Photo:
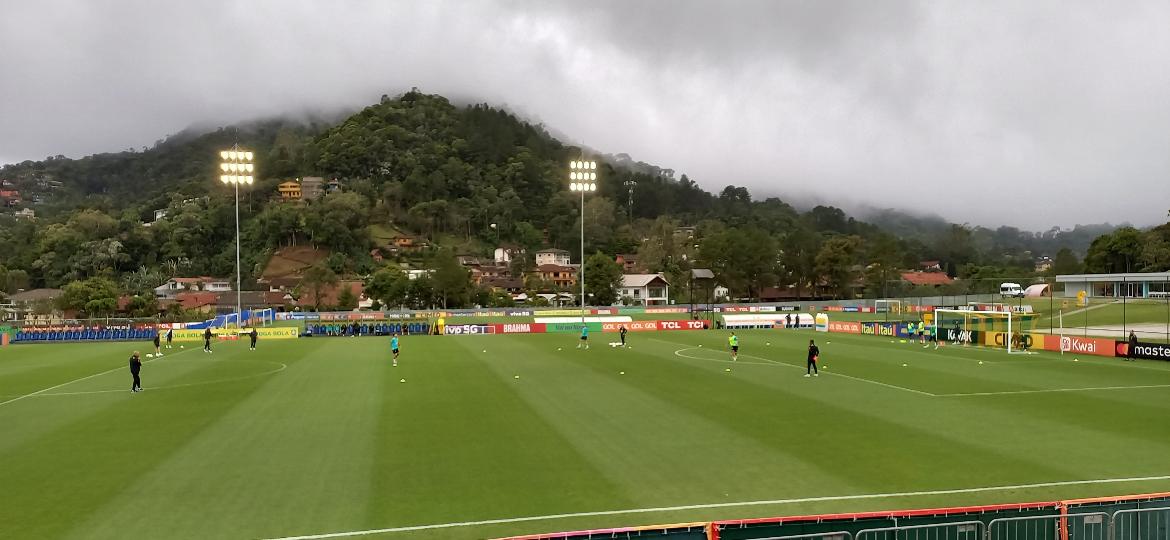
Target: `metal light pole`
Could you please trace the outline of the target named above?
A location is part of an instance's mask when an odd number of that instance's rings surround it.
[[[239,188],[241,184],[251,185],[254,181],[253,173],[254,171],[253,152],[240,149],[236,144],[231,149],[222,151],[219,154],[222,161],[220,165],[221,174],[220,179],[224,184],[232,184],[234,188],[235,200],[236,253],[237,293],[237,328],[242,328],[242,302],[241,283],[242,279],[239,216]]]
[[[582,323],[585,324],[585,260],[584,237],[584,196],[586,192],[592,192],[597,190],[596,161],[570,161],[570,190],[580,192],[581,199],[581,226],[580,241],[581,255],[579,277],[581,288],[581,311]]]

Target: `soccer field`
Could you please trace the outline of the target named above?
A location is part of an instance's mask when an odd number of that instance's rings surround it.
[[[390,367],[387,338],[319,338],[262,342],[255,353],[241,343],[218,343],[210,356],[195,343],[144,364],[144,393],[131,395],[126,356],[144,344],[119,343],[15,346],[0,350],[0,538],[269,538],[379,530],[363,538],[475,538],[621,525],[1035,500],[1170,491],[1170,363],[1042,354],[1010,356],[995,350],[945,347],[937,351],[881,338],[782,330],[741,331],[741,360],[728,362],[725,330],[631,334],[629,350],[605,346],[617,337],[594,333],[592,350],[580,351],[572,334],[403,338],[400,367]],[[811,337],[822,346],[822,376],[804,379],[804,348]]]

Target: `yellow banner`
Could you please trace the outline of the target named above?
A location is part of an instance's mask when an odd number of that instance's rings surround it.
[[[1016,333],[1015,335],[1018,342],[1013,344],[1013,349],[1036,350],[1042,350],[1044,343],[1044,335],[1031,333]],[[982,344],[989,347],[1006,348],[1008,343],[1011,338],[1006,332],[982,332]]]
[[[294,339],[299,337],[298,327],[273,327],[271,328],[258,328],[258,337],[261,339]],[[173,331],[173,340],[177,342],[198,341],[202,341],[204,330],[179,329]],[[234,338],[238,335],[237,330],[233,329],[213,329],[212,333],[215,339],[230,339]],[[165,329],[162,333],[165,340]]]

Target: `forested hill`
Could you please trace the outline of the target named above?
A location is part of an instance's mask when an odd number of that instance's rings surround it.
[[[381,266],[370,251],[386,244],[376,231],[415,235],[456,253],[487,254],[497,243],[578,250],[578,195],[568,192],[566,163],[583,152],[551,137],[543,128],[487,105],[456,106],[441,96],[412,91],[368,107],[338,122],[274,120],[167,138],[148,149],[70,159],[61,156],[2,167],[0,177],[23,198],[0,212],[0,270],[16,276],[0,289],[53,286],[94,276],[232,275],[234,266],[234,228],[232,191],[217,181],[218,151],[237,143],[256,152],[258,183],[241,191],[245,281],[254,280],[274,250],[289,244],[310,244],[333,253],[328,264],[341,274],[368,275]],[[694,227],[695,240],[727,237],[724,247],[747,252],[761,259],[749,264],[705,245],[702,254],[727,282],[745,289],[769,284],[810,282],[836,265],[916,268],[919,260],[938,259],[955,275],[979,266],[1031,272],[1034,256],[1053,255],[1062,247],[1084,254],[1093,238],[1080,229],[1033,234],[1006,227],[990,231],[885,210],[865,223],[825,205],[801,213],[780,199],[753,200],[747,189],[731,185],[710,194],[683,174],[616,156],[590,155],[600,159],[600,191],[586,198],[586,250],[612,254],[637,252],[646,271],[681,272],[693,244],[673,240],[680,227]],[[280,182],[310,175],[340,180],[343,190],[306,205],[280,203],[276,187]],[[15,218],[14,211],[28,207],[36,211],[36,220]]]

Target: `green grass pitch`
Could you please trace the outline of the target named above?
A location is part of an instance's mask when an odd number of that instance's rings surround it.
[[[243,343],[216,343],[213,356],[191,343],[143,366],[144,393],[131,395],[126,357],[135,347],[147,353],[147,343],[21,345],[0,350],[0,538],[269,538],[532,517],[526,520],[378,533],[363,538],[474,538],[636,524],[1037,500],[1170,490],[1170,363],[1041,354],[1022,356],[949,346],[937,351],[881,338],[774,330],[741,332],[741,360],[728,362],[726,330],[630,334],[631,349],[610,348],[613,334],[594,334],[592,350],[578,351],[574,334],[403,338],[400,368],[391,368],[385,338],[319,338],[262,342],[255,353]],[[804,346],[814,337],[823,349],[821,377],[804,379]]]

